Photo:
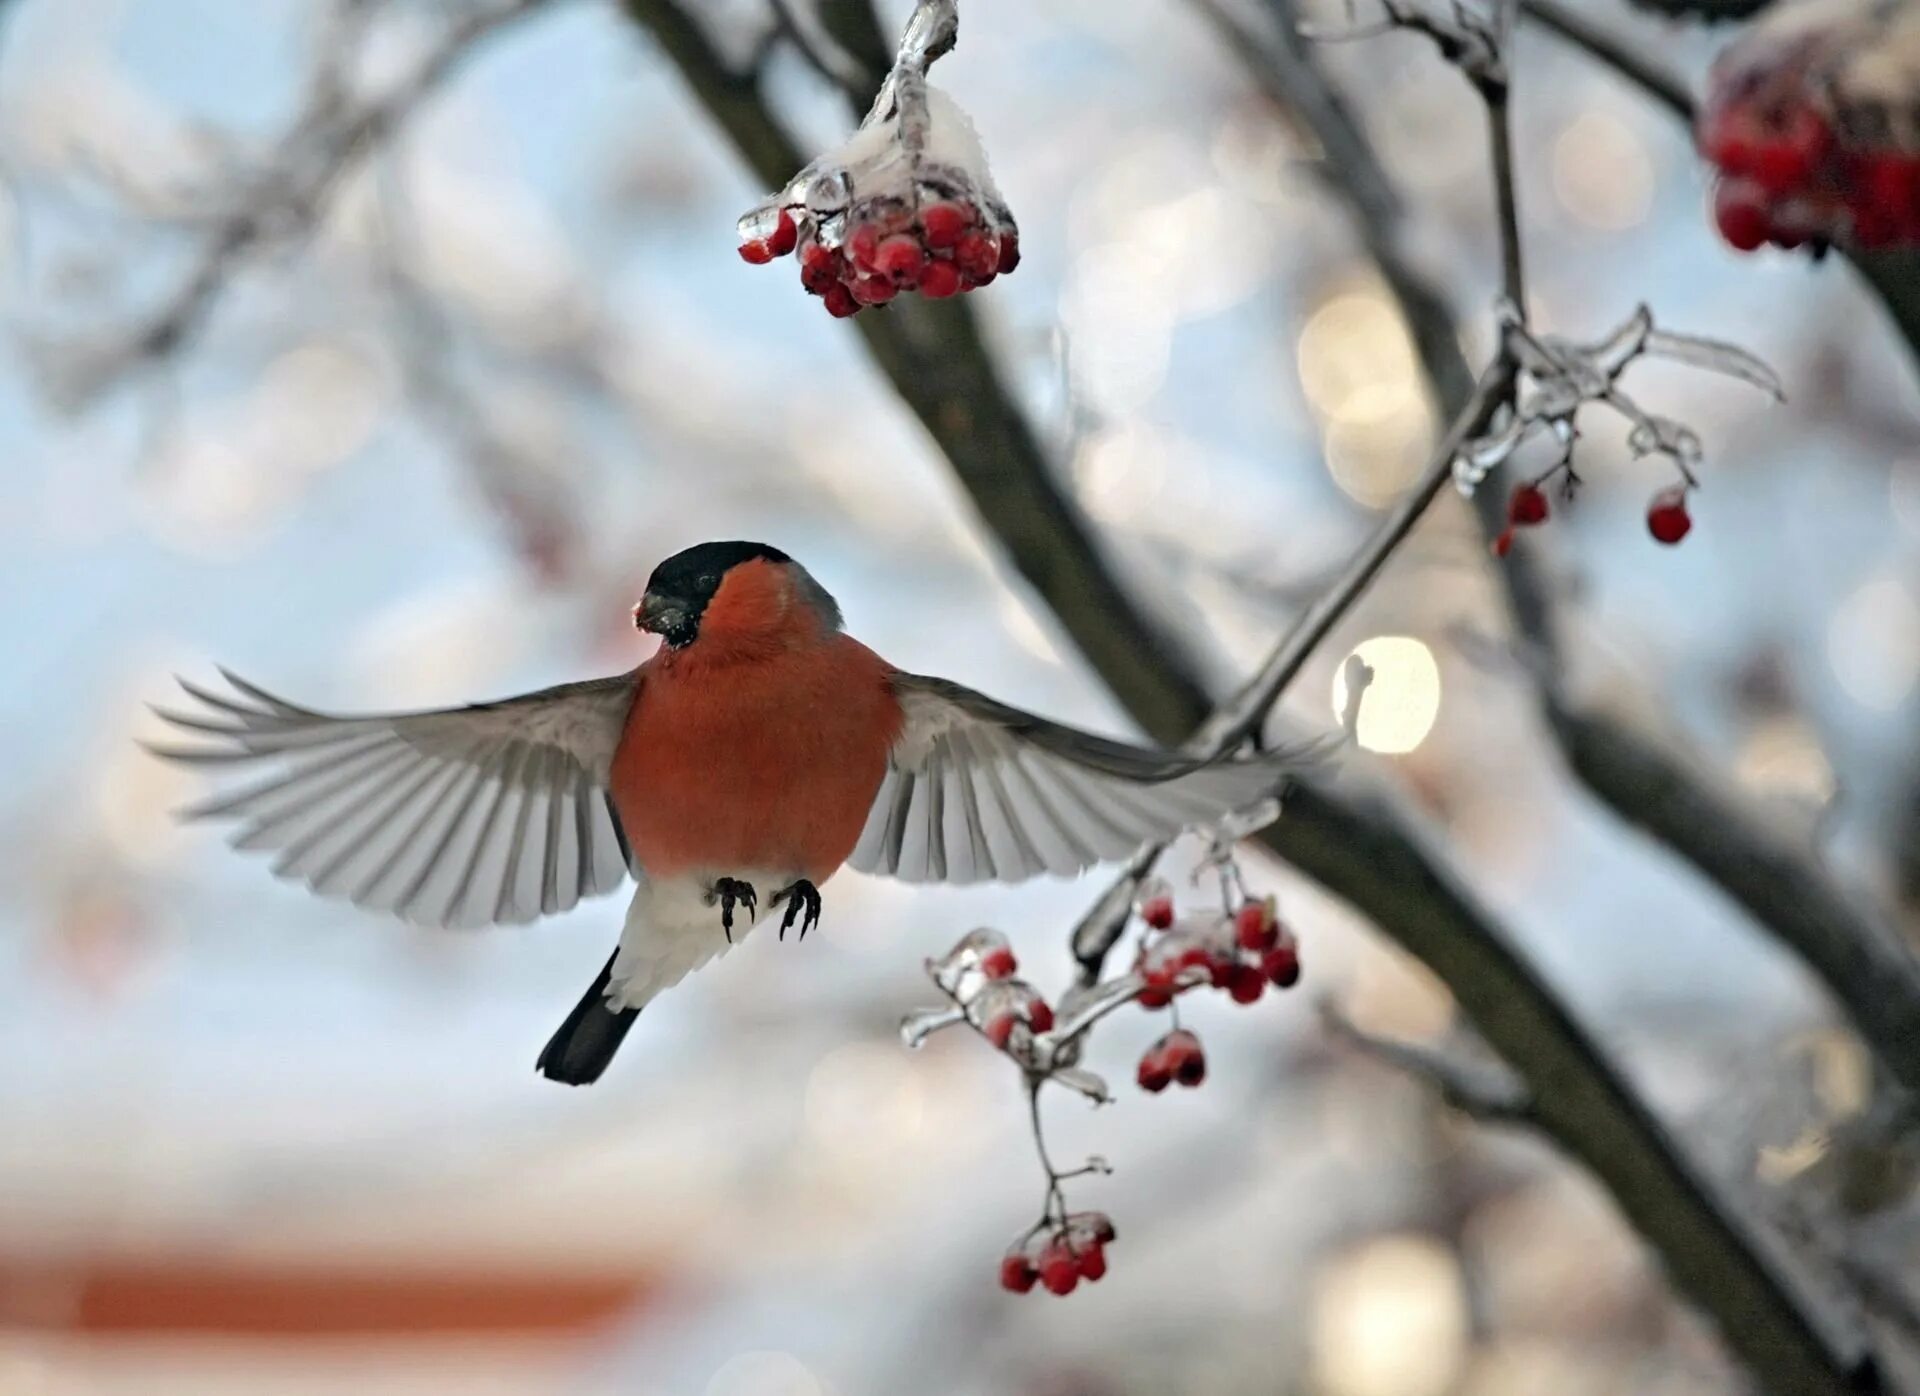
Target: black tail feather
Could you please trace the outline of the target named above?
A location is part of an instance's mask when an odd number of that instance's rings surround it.
[[[610,957],[605,967],[541,1052],[535,1069],[548,1078],[571,1086],[595,1082],[604,1072],[639,1013],[639,1008],[612,1009],[604,998],[615,958]]]

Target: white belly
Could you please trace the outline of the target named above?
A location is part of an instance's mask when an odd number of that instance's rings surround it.
[[[771,907],[772,896],[798,879],[800,874],[791,870],[732,869],[653,880],[639,873],[637,888],[628,910],[606,995],[613,1009],[637,1008],[745,938],[758,922],[783,916],[787,906]],[[735,905],[730,943],[723,927],[720,903],[709,895],[715,879],[724,876],[752,883],[758,896],[758,916],[751,915],[743,903]]]

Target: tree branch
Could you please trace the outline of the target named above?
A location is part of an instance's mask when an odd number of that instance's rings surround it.
[[[1718,1197],[1607,1058],[1395,804],[1308,776],[1291,798],[1288,815],[1261,835],[1268,847],[1351,904],[1436,970],[1489,1043],[1520,1071],[1538,1104],[1542,1126],[1608,1186],[1633,1224],[1658,1247],[1680,1284],[1719,1319],[1731,1342],[1777,1392],[1877,1391],[1860,1336],[1828,1311],[1778,1241]],[[1210,711],[1205,688],[1187,652],[1141,615],[1105,562],[1078,510],[1065,499],[1029,425],[995,376],[974,321],[961,305],[897,305],[858,321],[869,351],[952,463],[983,519],[1098,672],[1149,734],[1174,743],[1195,729]],[[802,160],[753,89],[714,64],[711,49],[668,0],[625,0],[630,15],[652,31],[768,188],[782,184]]]

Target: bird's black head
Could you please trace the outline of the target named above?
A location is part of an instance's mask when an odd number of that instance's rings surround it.
[[[765,544],[738,540],[704,543],[679,552],[659,564],[650,576],[642,602],[633,610],[636,627],[661,635],[668,645],[677,649],[695,641],[708,606],[729,572],[743,563],[760,560],[784,566],[793,562],[786,553]]]

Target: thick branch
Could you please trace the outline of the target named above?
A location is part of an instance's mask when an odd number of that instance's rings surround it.
[[[1269,847],[1363,912],[1437,970],[1488,1042],[1521,1071],[1547,1130],[1606,1183],[1636,1226],[1660,1249],[1679,1282],[1719,1319],[1734,1344],[1777,1392],[1873,1390],[1858,1337],[1830,1318],[1775,1241],[1717,1198],[1628,1084],[1447,867],[1384,796],[1358,796],[1312,776],[1300,784],[1284,817],[1262,836]],[[1186,737],[1209,712],[1204,685],[1186,653],[1136,610],[1119,581],[1109,573],[1080,513],[1064,498],[1028,424],[996,378],[972,317],[959,307],[920,304],[859,318],[869,351],[947,455],[981,515],[1093,665],[1147,731],[1166,743]],[[775,188],[798,166],[799,156],[754,93],[714,65],[709,45],[690,42],[686,18],[662,0],[626,0],[629,13],[652,30],[753,165],[762,184]]]

